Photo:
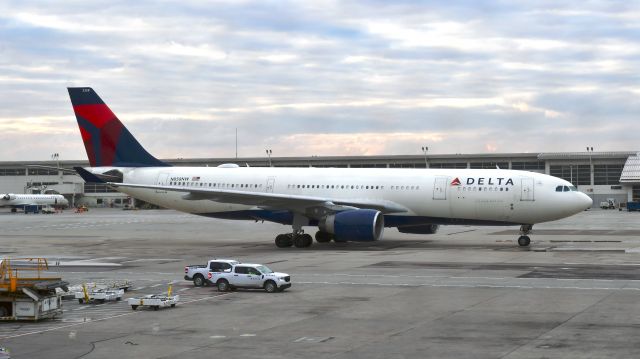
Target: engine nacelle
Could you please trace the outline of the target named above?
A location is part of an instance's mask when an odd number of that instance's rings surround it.
[[[0,195],[3,200],[13,200],[17,197],[13,194],[4,194]]]
[[[425,225],[421,225],[405,226],[398,227],[398,231],[401,233],[416,234],[434,234],[438,231],[439,227],[439,225],[435,224],[429,224]]]
[[[375,241],[381,239],[384,228],[384,217],[381,212],[374,210],[364,209],[358,210],[349,210],[330,215],[320,220],[318,225],[321,231],[330,233],[334,235],[334,240],[338,242],[353,241]]]

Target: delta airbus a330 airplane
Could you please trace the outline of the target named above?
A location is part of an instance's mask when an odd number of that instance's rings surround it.
[[[24,209],[27,207],[43,206],[64,207],[68,207],[68,200],[59,194],[0,194],[0,207],[11,207],[14,213],[17,208]]]
[[[519,246],[529,246],[529,234],[534,224],[568,217],[591,207],[592,200],[565,180],[542,174],[523,171],[494,169],[372,169],[328,168],[250,168],[229,164],[216,167],[173,167],[155,158],[146,151],[91,88],[68,88],[91,168],[76,168],[86,181],[94,182],[104,180],[103,174],[108,174],[107,184],[128,195],[160,206],[198,215],[225,219],[269,221],[292,226],[292,232],[278,235],[275,239],[277,247],[309,247],[313,241],[311,236],[303,231],[303,227],[318,227],[315,237],[318,242],[375,241],[382,238],[384,227],[397,227],[401,233],[431,234],[436,232],[439,225],[479,225],[520,226]]]

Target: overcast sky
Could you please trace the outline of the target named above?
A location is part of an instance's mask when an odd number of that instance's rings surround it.
[[[234,156],[235,129],[239,135],[239,156],[263,156],[266,148],[273,149],[273,156],[419,154],[425,145],[434,153],[581,151],[588,145],[598,150],[640,150],[640,2],[634,1],[279,1],[85,1],[54,1],[4,0],[0,2],[0,160],[48,160],[55,151],[64,159],[87,159],[65,87],[92,86],[146,149],[159,158]]]

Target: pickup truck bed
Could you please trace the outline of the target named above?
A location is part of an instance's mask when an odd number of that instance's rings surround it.
[[[216,272],[217,271],[230,270],[233,265],[241,263],[236,260],[230,259],[213,259],[208,261],[207,265],[189,265],[184,267],[185,274],[184,279],[186,280],[193,281],[195,286],[203,286],[208,284],[206,280],[207,276],[210,271]]]

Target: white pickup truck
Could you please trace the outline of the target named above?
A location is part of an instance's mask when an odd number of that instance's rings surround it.
[[[194,285],[199,287],[207,284],[206,278],[207,278],[209,272],[215,272],[230,271],[233,265],[241,263],[239,261],[231,259],[213,259],[208,261],[207,265],[189,265],[184,267],[185,274],[184,279],[186,280],[193,281]]]
[[[234,265],[230,271],[209,272],[207,283],[217,286],[218,291],[225,292],[231,289],[240,288],[244,288],[263,289],[270,293],[282,291],[291,286],[291,278],[289,274],[284,273],[274,272],[266,266],[259,264],[253,264],[243,263]]]

